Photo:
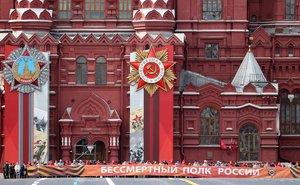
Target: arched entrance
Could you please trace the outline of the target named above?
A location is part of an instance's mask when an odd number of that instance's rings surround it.
[[[102,162],[104,162],[105,161],[106,163],[106,150],[105,143],[101,141],[97,141],[94,143],[96,150],[96,160],[98,160]]]
[[[73,159],[80,160],[90,160],[95,161],[99,160],[104,161],[119,161],[119,144],[121,120],[116,110],[110,108],[109,104],[97,94],[91,93],[87,98],[77,102],[71,107],[67,107],[60,121],[61,127],[62,147],[62,160],[68,160],[72,157],[70,155],[73,151]]]
[[[95,160],[96,158],[95,145],[88,145],[88,141],[87,138],[83,138],[74,145],[74,160],[81,160],[85,161],[88,160]]]
[[[243,161],[257,161],[259,158],[259,136],[258,129],[252,124],[248,123],[241,127],[239,134],[240,143],[239,147],[240,151],[240,160]]]

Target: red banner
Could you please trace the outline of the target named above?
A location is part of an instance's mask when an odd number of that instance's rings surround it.
[[[254,168],[232,167],[219,167],[189,166],[160,165],[159,165],[89,165],[85,166],[66,166],[62,167],[52,166],[40,166],[38,167],[34,166],[28,167],[28,177],[40,177],[63,176],[78,176],[82,177],[89,176],[146,176],[175,177],[181,177],[212,178],[300,178],[300,168],[298,167],[291,168],[285,167]]]
[[[10,90],[10,86],[5,80],[5,103],[4,124],[4,132],[5,136],[4,143],[5,147],[4,154],[4,161],[8,161],[15,162],[19,161],[19,139],[19,117],[20,119],[19,110],[19,92]],[[16,46],[5,45],[5,59],[7,59],[9,55],[13,50],[17,48]]]

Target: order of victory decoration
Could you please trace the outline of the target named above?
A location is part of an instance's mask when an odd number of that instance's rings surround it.
[[[43,53],[34,48],[30,48],[25,44],[24,48],[20,48],[16,49],[8,56],[7,60],[3,61],[4,67],[4,77],[7,82],[11,85],[11,91],[16,89],[20,92],[25,93],[30,93],[36,90],[40,90],[40,87],[45,84],[48,80],[49,74],[49,67],[48,67],[51,62],[47,60]]]
[[[165,91],[173,88],[172,81],[176,79],[176,78],[172,70],[172,66],[176,63],[168,60],[168,51],[167,49],[156,51],[152,45],[149,50],[150,51],[145,51],[137,50],[136,54],[136,58],[134,62],[129,62],[129,64],[132,68],[132,69],[128,77],[130,84],[138,84],[137,91],[143,88],[148,92],[151,97],[159,88]]]

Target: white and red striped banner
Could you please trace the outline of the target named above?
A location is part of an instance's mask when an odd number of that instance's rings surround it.
[[[43,116],[47,123],[48,127],[49,93],[49,84],[48,80],[49,76],[49,53],[40,54],[37,50],[31,49],[26,46],[23,48],[18,48],[14,46],[5,45],[5,57],[6,61],[3,62],[5,66],[4,72],[5,82],[5,101],[4,124],[4,132],[5,136],[4,143],[5,147],[4,152],[4,160],[11,162],[27,163],[28,161],[32,161],[34,154],[34,141],[39,140],[33,138],[40,138],[44,140],[48,146],[48,129],[46,129],[44,135],[38,134],[33,130],[34,116],[40,115],[36,108],[42,106],[42,110],[47,111]],[[45,156],[40,162],[47,162],[48,158],[48,151],[46,147],[41,153]],[[14,79],[16,74],[19,79]],[[41,77],[39,73],[43,73]]]
[[[136,84],[131,84],[130,89],[130,139],[130,160],[135,159],[134,155],[138,155],[143,154],[144,161],[159,161],[166,160],[168,161],[173,160],[173,89],[172,80],[173,78],[171,68],[175,63],[173,62],[173,46],[167,46],[165,47],[157,48],[151,47],[149,51],[139,51],[131,54],[131,75],[129,76],[130,80],[136,82]],[[139,123],[140,120],[142,130],[138,134],[132,127]],[[139,115],[136,110],[141,110]],[[137,162],[143,162],[139,158]],[[141,147],[136,147],[138,145]]]

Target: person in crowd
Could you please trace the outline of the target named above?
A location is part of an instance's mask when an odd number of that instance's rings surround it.
[[[64,166],[64,163],[61,158],[57,164],[59,166]]]
[[[22,164],[20,164],[20,176],[19,174],[20,178],[24,178],[24,165]]]
[[[7,160],[3,167],[3,173],[4,179],[8,179],[9,177],[9,164]]]
[[[84,162],[81,160],[80,159],[78,165],[80,166],[84,166]]]
[[[203,164],[201,165],[204,166],[209,166],[207,160],[204,160]]]
[[[76,160],[73,160],[72,164],[71,162],[71,166],[78,166],[78,162]]]
[[[195,160],[193,163],[193,166],[200,166],[199,162]]]
[[[221,166],[221,162],[219,161],[218,161],[213,165],[216,166]]]
[[[23,163],[23,169],[24,167],[23,174],[23,178],[27,178],[28,174],[27,171],[27,167],[25,163]]]
[[[231,160],[228,165],[229,167],[233,167],[234,165],[234,164]]]
[[[96,165],[101,165],[101,164],[100,160],[97,160],[96,163]],[[128,161],[123,161],[126,162]]]
[[[264,164],[264,167],[270,167],[270,165],[268,161],[267,160]]]
[[[276,166],[277,167],[284,167],[282,163],[278,162]]]
[[[240,166],[241,167],[248,167],[247,163],[243,162]]]
[[[70,160],[66,160],[64,165],[68,166],[71,165]]]
[[[54,166],[54,161],[52,160],[50,160],[48,164],[48,165],[53,166]]]
[[[14,178],[15,176],[15,169],[13,164],[11,163],[10,162],[9,169],[9,178]]]
[[[20,170],[21,168],[18,162],[17,161],[14,167],[16,176],[16,178],[20,178]]]

